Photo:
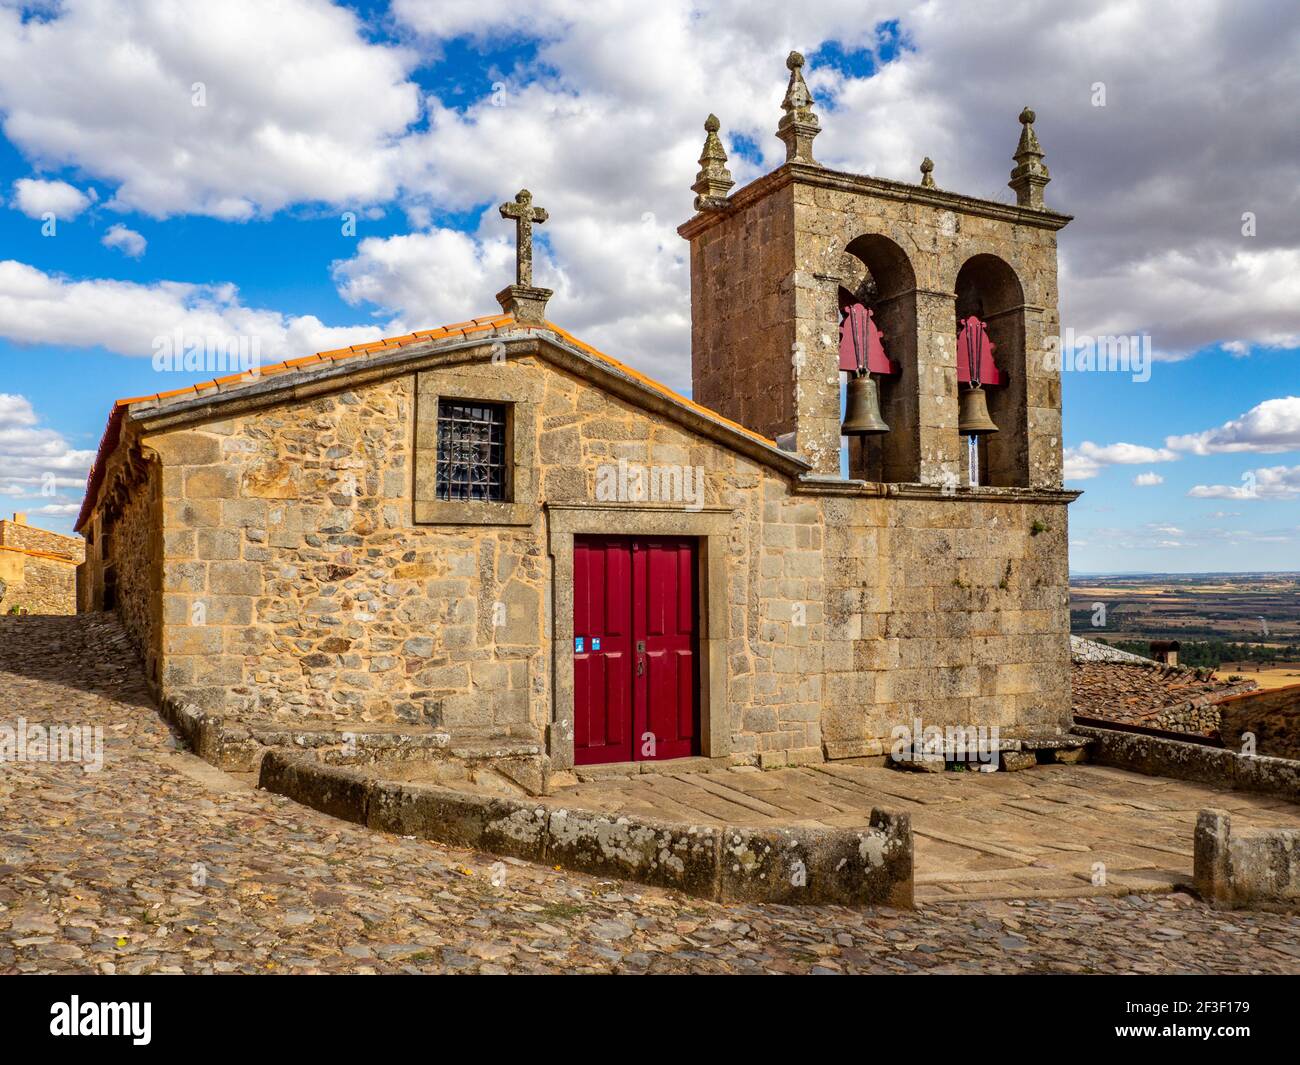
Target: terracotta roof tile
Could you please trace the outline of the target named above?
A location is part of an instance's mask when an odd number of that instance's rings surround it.
[[[288,367],[300,367],[322,361],[322,356],[318,353],[303,357],[286,361],[284,365]]]
[[[1164,665],[1159,663],[1142,664],[1113,661],[1082,661],[1075,659],[1072,665],[1072,710],[1077,716],[1137,725],[1150,725],[1157,716],[1165,719],[1173,716],[1169,712],[1210,707],[1229,697],[1254,687],[1254,682],[1229,682],[1215,679],[1212,674],[1191,668]]]

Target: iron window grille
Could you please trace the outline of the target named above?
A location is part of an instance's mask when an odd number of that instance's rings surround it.
[[[447,501],[506,501],[508,477],[506,461],[507,412],[505,404],[440,399],[438,406],[436,499]]]

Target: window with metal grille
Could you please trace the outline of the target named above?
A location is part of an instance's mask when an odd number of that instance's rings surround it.
[[[459,400],[440,399],[438,406],[436,498],[449,501],[506,501],[508,473],[506,462],[506,405]]]

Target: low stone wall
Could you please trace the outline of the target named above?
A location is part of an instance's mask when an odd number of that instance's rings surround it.
[[[1194,886],[1203,899],[1213,905],[1224,908],[1300,909],[1300,829],[1232,829],[1229,813],[1218,808],[1199,812],[1195,833]]]
[[[1220,704],[1220,735],[1226,747],[1242,750],[1244,733],[1253,734],[1256,753],[1285,759],[1300,759],[1300,684],[1281,688],[1257,691],[1231,697]]]
[[[1210,735],[1218,731],[1220,724],[1220,713],[1217,705],[1208,699],[1202,699],[1171,706],[1143,719],[1142,724],[1151,728],[1175,732],[1182,732],[1198,735]]]
[[[1116,662],[1143,665],[1153,665],[1153,659],[1121,650],[1096,641],[1087,639],[1071,634],[1069,639],[1072,661],[1077,662]]]
[[[324,765],[313,758],[272,750],[261,761],[260,786],[327,813],[381,831],[424,838],[602,876],[630,880],[721,901],[859,905],[878,904],[907,908],[913,906],[913,842],[909,816],[873,809],[868,826],[847,829],[761,828],[676,823],[617,817],[530,800],[471,793],[428,784],[384,780],[379,770]]]
[[[1242,755],[1233,750],[1192,742],[1095,727],[1076,725],[1073,732],[1094,739],[1090,752],[1093,763],[1158,776],[1164,776],[1210,784],[1218,787],[1276,795],[1294,802],[1300,802],[1300,761],[1276,757]]]

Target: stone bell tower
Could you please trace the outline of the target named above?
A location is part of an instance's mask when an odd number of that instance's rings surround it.
[[[896,372],[881,380],[881,407],[891,431],[854,445],[849,454],[850,476],[868,481],[931,485],[966,484],[968,444],[958,433],[957,323],[974,314],[985,324],[1003,382],[989,391],[989,411],[999,430],[980,444],[981,485],[1009,488],[1058,488],[1061,483],[1061,403],[1059,373],[1047,356],[1048,339],[1059,334],[1055,235],[1070,219],[1043,206],[1043,188],[1050,180],[1028,108],[1019,116],[1023,127],[1009,184],[1016,192],[1016,204],[973,198],[938,187],[930,159],[923,162],[919,185],[834,171],[815,161],[812,145],[821,128],[802,71],[804,57],[793,51],[787,59],[789,80],[777,133],[786,146],[785,164],[734,193],[716,118],[710,115],[696,183],[695,215],[677,230],[691,245],[693,389],[696,400],[765,435],[784,438],[815,467],[814,478],[838,479],[841,467],[840,311],[849,302],[868,306]]]

